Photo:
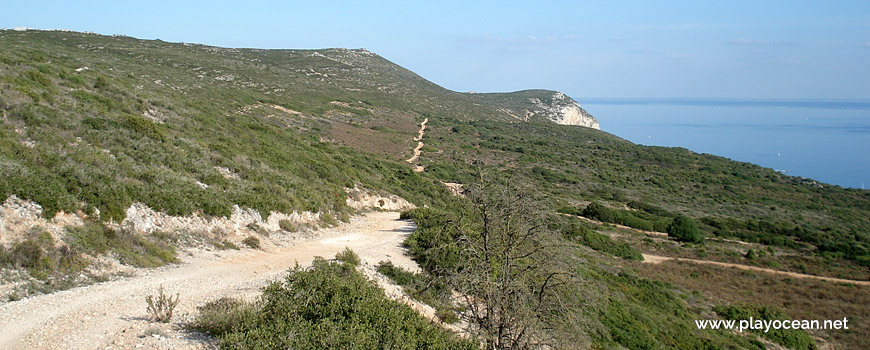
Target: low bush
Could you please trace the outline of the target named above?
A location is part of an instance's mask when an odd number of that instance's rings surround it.
[[[383,291],[354,269],[345,264],[330,262],[318,257],[309,268],[297,267],[291,270],[283,281],[272,283],[263,289],[263,293],[253,312],[247,305],[234,302],[227,302],[209,307],[209,316],[199,315],[194,324],[202,325],[201,329],[219,337],[220,348],[229,349],[278,348],[311,349],[477,349],[479,345],[458,338],[428,321],[408,306],[386,298]]]
[[[703,242],[704,238],[694,221],[690,218],[679,214],[667,228],[668,235],[682,241],[686,242],[699,243]]]
[[[260,240],[257,238],[253,236],[249,236],[242,240],[243,244],[250,248],[255,249],[259,249],[260,247]]]
[[[744,304],[736,305],[722,305],[713,307],[713,311],[723,318],[730,320],[748,320],[751,318],[755,320],[792,320],[782,310],[772,307]],[[767,333],[762,330],[751,330],[763,337],[790,349],[801,350],[812,350],[817,348],[811,336],[805,330],[785,329],[775,329],[771,328]]]
[[[232,242],[225,240],[223,241],[215,244],[215,246],[219,249],[223,250],[227,250],[231,249],[234,250],[238,250],[240,249],[237,245]]]
[[[292,221],[285,219],[279,221],[279,225],[280,229],[289,232],[298,232],[298,228]]]
[[[110,253],[115,255],[121,263],[139,267],[156,267],[177,261],[175,249],[172,245],[159,239],[159,234],[148,237],[124,230],[118,232],[102,223],[89,223],[83,226],[77,227],[66,227],[68,233],[67,242],[70,246],[90,254],[99,254]]]
[[[179,301],[179,294],[176,294],[174,300],[171,295],[169,296],[165,294],[163,286],[161,285],[158,290],[157,296],[151,295],[146,296],[147,311],[153,320],[164,323],[168,323],[171,319],[173,315],[173,312]]]
[[[225,297],[206,303],[205,305],[198,307],[198,315],[194,321],[188,325],[188,328],[195,331],[211,334],[218,337],[230,332],[238,330],[241,325],[252,321],[256,316],[257,309],[254,304],[250,304],[238,299]]]
[[[643,260],[642,254],[627,243],[614,241],[608,236],[604,235],[584,226],[576,224],[565,226],[562,231],[564,236],[590,248],[619,257],[631,260]]]
[[[74,275],[83,270],[89,263],[78,251],[66,246],[56,246],[53,238],[49,232],[35,228],[27,232],[25,240],[13,243],[9,249],[3,248],[0,244],[0,266],[6,266],[25,269],[32,277],[47,282],[51,276],[59,280],[65,280],[69,275]]]
[[[335,255],[335,260],[342,262],[351,266],[358,266],[361,262],[360,257],[353,251],[347,247],[342,251]]]

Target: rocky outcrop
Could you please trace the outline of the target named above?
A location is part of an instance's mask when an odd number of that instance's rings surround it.
[[[599,122],[590,114],[581,107],[581,105],[571,98],[560,92],[556,92],[549,98],[532,98],[528,101],[533,105],[531,109],[526,112],[526,119],[535,114],[539,114],[544,117],[558,124],[565,125],[573,125],[586,127],[600,130]]]
[[[63,233],[64,227],[69,225],[76,226],[80,226],[84,224],[82,217],[84,215],[76,215],[60,211],[50,220],[43,218],[43,208],[38,204],[32,201],[21,199],[14,195],[10,195],[0,206],[0,244],[7,246],[12,243],[24,239],[27,232],[33,228],[37,228],[45,230],[52,234],[55,238],[60,237]]]
[[[175,216],[157,211],[142,203],[133,203],[126,211],[126,216],[122,223],[113,225],[139,232],[149,233],[157,231],[174,232],[182,231],[212,234],[237,234],[254,226],[273,232],[281,231],[280,222],[287,220],[296,226],[317,225],[321,220],[322,213],[305,211],[300,212],[284,213],[271,211],[266,219],[256,210],[234,206],[230,217],[216,217],[193,214],[185,216]],[[59,212],[50,220],[42,218],[43,208],[33,201],[21,199],[12,194],[0,207],[0,244],[7,246],[14,242],[22,240],[30,229],[36,227],[48,231],[59,241],[64,235],[64,227],[84,225],[85,214],[74,214]],[[391,194],[382,194],[356,187],[346,189],[347,197],[346,203],[348,207],[358,211],[373,209],[397,211],[415,208],[413,204],[402,198]]]
[[[390,194],[378,194],[371,191],[355,187],[351,189],[346,189],[347,197],[346,204],[351,208],[358,210],[373,209],[377,209],[393,211],[400,211],[414,208],[415,205],[400,197]]]

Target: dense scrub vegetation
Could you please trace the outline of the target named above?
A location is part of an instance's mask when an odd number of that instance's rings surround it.
[[[64,242],[56,242],[50,233],[38,228],[34,228],[27,232],[24,239],[14,243],[8,248],[0,246],[0,268],[21,269],[26,270],[29,276],[36,279],[12,291],[7,297],[12,300],[32,294],[66,289],[104,277],[86,273],[86,269],[93,263],[93,258],[101,254],[107,254],[117,259],[120,263],[138,267],[156,267],[177,261],[175,248],[168,240],[170,236],[159,233],[150,235],[141,235],[122,230],[116,230],[108,227],[101,223],[89,223],[80,227],[68,227]]]
[[[566,238],[598,251],[610,254],[614,256],[632,260],[643,260],[642,254],[627,243],[615,241],[609,237],[594,230],[586,226],[575,222],[565,225],[561,231]]]
[[[81,209],[90,214],[99,211],[101,220],[121,221],[132,202],[141,202],[155,209],[177,216],[198,211],[208,215],[228,216],[234,204],[259,210],[265,217],[269,212],[322,211],[341,218],[351,210],[346,207],[344,188],[358,186],[395,193],[415,202],[425,203],[438,196],[439,187],[397,162],[389,161],[324,141],[317,131],[332,127],[325,119],[295,116],[280,109],[287,105],[306,113],[329,114],[320,107],[302,107],[299,94],[305,94],[305,101],[330,105],[330,99],[338,98],[332,90],[320,91],[316,98],[304,90],[275,94],[280,75],[267,70],[236,67],[231,75],[276,87],[252,89],[246,84],[225,83],[228,77],[215,73],[228,69],[226,60],[243,60],[233,51],[202,47],[189,48],[181,45],[63,32],[5,32],[0,33],[0,197],[5,198],[11,194],[40,203],[48,219],[60,210],[71,212]],[[274,52],[274,57],[251,51],[257,61],[302,59],[306,53]],[[317,64],[328,59],[308,58],[305,64]],[[384,59],[365,58],[373,63],[388,64]]]
[[[542,264],[552,266],[565,266],[573,278],[568,278],[554,292],[559,293],[560,309],[540,326],[549,330],[539,339],[547,339],[560,348],[608,347],[619,346],[634,349],[655,349],[672,348],[687,349],[726,348],[730,347],[764,349],[763,345],[758,341],[721,331],[700,331],[695,328],[693,320],[702,317],[699,309],[689,306],[670,285],[641,278],[634,273],[611,266],[597,266],[579,261],[594,258],[586,255],[580,249],[568,249],[552,256],[555,260]],[[419,227],[405,242],[414,257],[430,275],[451,281],[451,273],[468,266],[462,262],[463,251],[468,248],[464,242],[468,229],[480,230],[483,224],[473,219],[475,207],[466,202],[458,201],[443,209],[421,208],[402,213],[403,217],[413,219]],[[549,226],[562,231],[563,243],[591,245],[598,250],[631,259],[640,259],[639,253],[627,245],[610,241],[607,237],[582,226],[576,219],[566,222],[562,216],[549,216]],[[579,324],[560,323],[571,319]],[[410,278],[399,275],[397,279]]]
[[[468,121],[443,118],[430,120],[429,143],[442,151],[436,154],[425,154],[422,158],[428,173],[445,181],[465,183],[475,179],[475,162],[483,162],[523,173],[539,188],[548,194],[553,208],[574,214],[588,215],[602,221],[621,224],[641,229],[664,232],[676,216],[683,215],[694,219],[703,235],[729,237],[792,248],[810,247],[817,254],[866,263],[870,246],[870,191],[843,188],[778,173],[771,169],[678,148],[639,146],[605,133],[580,127],[567,127],[543,123],[504,123],[486,120]],[[579,202],[593,202],[585,207],[574,204]]]
[[[275,282],[264,288],[261,298],[253,304],[231,299],[219,299],[200,308],[200,314],[191,327],[219,337],[221,349],[293,348],[299,349],[478,349],[474,343],[462,340],[433,324],[406,305],[386,299],[382,290],[369,281],[350,264],[316,259],[310,268],[298,267],[290,271],[283,281]]]
[[[792,320],[782,310],[772,307],[753,305],[722,305],[714,307],[713,310],[724,319],[729,320]],[[760,330],[752,330],[763,337],[790,349],[803,350],[810,350],[817,349],[812,339],[806,331],[798,329],[772,329],[767,332]]]

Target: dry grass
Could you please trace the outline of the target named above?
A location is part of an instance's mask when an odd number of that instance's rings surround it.
[[[836,348],[851,349],[863,348],[870,340],[870,288],[806,279],[798,279],[757,272],[752,272],[715,266],[700,265],[689,263],[669,261],[657,265],[638,263],[632,265],[644,276],[685,287],[691,291],[697,291],[718,304],[745,303],[775,306],[785,310],[788,315],[795,319],[816,319],[820,320],[849,318],[850,330],[834,330],[810,331],[820,346],[829,341]]]

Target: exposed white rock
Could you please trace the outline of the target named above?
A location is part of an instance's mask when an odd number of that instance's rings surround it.
[[[167,119],[165,115],[158,110],[153,108],[149,108],[149,109],[144,112],[143,111],[143,116],[155,122],[155,123],[164,124],[166,119]]]
[[[597,120],[591,115],[582,109],[581,105],[572,99],[560,92],[555,92],[549,102],[549,104],[537,98],[529,99],[532,104],[543,112],[544,116],[555,123],[563,125],[576,125],[600,130],[600,126]]]
[[[241,178],[234,172],[230,169],[226,167],[216,166],[213,167],[225,178],[228,179],[235,179],[237,180]]]
[[[281,231],[280,222],[286,220],[298,226],[319,224],[322,213],[308,211],[285,213],[272,211],[265,220],[257,210],[234,205],[230,217],[218,217],[204,216],[196,213],[185,216],[175,216],[159,212],[142,203],[133,203],[126,211],[126,218],[118,225],[138,232],[150,233],[157,231],[177,232],[181,231],[205,233],[239,234],[253,224],[272,232]],[[63,237],[65,226],[84,226],[83,214],[74,215],[60,211],[50,220],[42,218],[43,208],[33,201],[21,199],[12,194],[0,207],[0,243],[7,246],[14,242],[24,239],[27,231],[33,227],[37,227],[47,230],[58,240]],[[395,211],[415,208],[413,204],[402,198],[391,194],[381,194],[356,187],[346,189],[348,196],[346,203],[349,207],[358,210],[378,209]]]
[[[375,193],[371,191],[356,187],[351,189],[349,188],[345,190],[348,196],[346,203],[349,207],[358,210],[370,209],[371,208],[394,211],[411,209],[415,207],[413,204],[402,198],[395,195],[389,194],[384,195]]]
[[[0,244],[8,245],[13,242],[23,239],[26,232],[33,227],[41,228],[47,231],[57,238],[63,234],[65,225],[80,226],[85,224],[80,216],[60,211],[50,220],[43,218],[43,208],[38,204],[32,201],[21,199],[14,195],[10,195],[0,207]]]

